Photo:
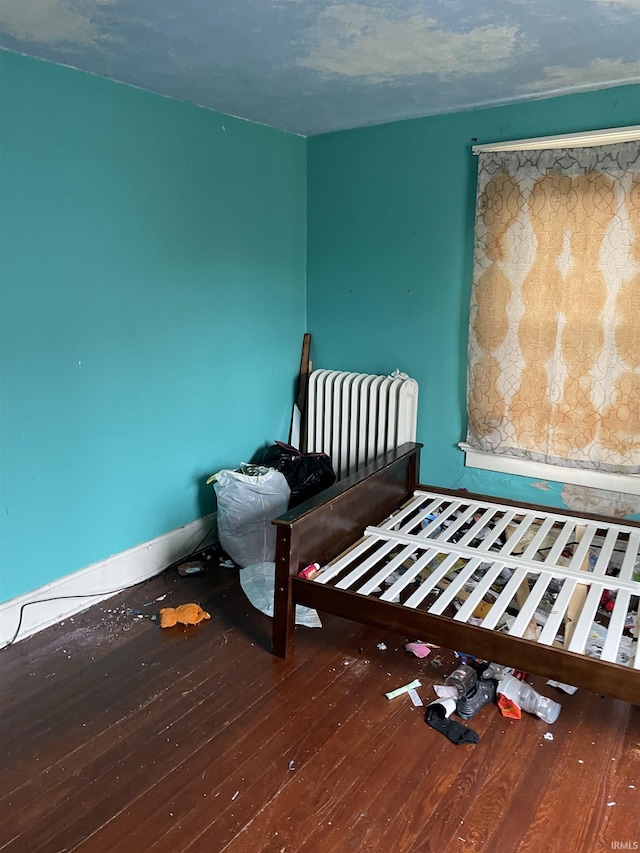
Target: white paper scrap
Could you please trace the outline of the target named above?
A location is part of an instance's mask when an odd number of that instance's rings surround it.
[[[457,699],[459,695],[459,691],[457,687],[449,685],[439,685],[437,684],[433,686],[435,694],[440,698],[455,698]]]
[[[419,695],[415,689],[409,689],[408,693],[414,706],[423,706],[423,702]]]
[[[550,679],[546,682],[549,685],[562,690],[568,694],[572,695],[576,692],[578,688],[574,686],[561,682]]]

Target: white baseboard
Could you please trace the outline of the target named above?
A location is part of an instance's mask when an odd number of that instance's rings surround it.
[[[216,538],[215,527],[216,515],[212,514],[114,555],[27,593],[0,604],[0,648],[29,636],[110,597],[120,591],[155,576],[177,560],[187,556],[196,548],[209,543]],[[20,628],[14,639],[19,624]]]

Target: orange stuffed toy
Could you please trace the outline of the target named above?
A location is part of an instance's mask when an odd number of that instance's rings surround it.
[[[201,608],[198,604],[192,603],[187,603],[174,608],[162,608],[160,611],[160,624],[162,628],[172,627],[178,623],[189,625],[193,625],[197,624],[201,621],[211,619],[210,615]]]

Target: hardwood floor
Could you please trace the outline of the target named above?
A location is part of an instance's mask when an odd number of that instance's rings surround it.
[[[9,853],[130,852],[289,853],[296,851],[410,853],[461,851],[597,851],[640,848],[640,708],[582,691],[568,697],[534,679],[534,686],[563,703],[559,720],[550,726],[530,715],[519,721],[503,719],[495,705],[486,707],[468,724],[481,735],[478,746],[456,746],[424,723],[424,709],[414,708],[407,696],[387,701],[384,692],[419,677],[424,701],[434,698],[432,687],[455,667],[454,653],[441,650],[421,661],[404,651],[404,638],[324,616],[324,629],[297,629],[296,656],[284,662],[268,653],[270,620],[252,609],[242,594],[235,571],[217,567],[205,575],[186,578],[165,574],[0,652],[2,759],[0,782],[0,849]],[[164,629],[148,617],[162,607],[197,600],[213,617],[197,627]]]

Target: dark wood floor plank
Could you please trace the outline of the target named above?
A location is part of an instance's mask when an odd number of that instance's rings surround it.
[[[4,807],[17,800],[23,809],[41,787],[56,794],[55,784],[59,779],[68,784],[70,777],[83,768],[89,773],[102,752],[113,748],[113,741],[118,741],[121,749],[126,748],[126,738],[154,721],[161,709],[171,720],[183,713],[173,706],[181,702],[181,695],[189,698],[181,703],[187,707],[200,692],[215,688],[216,680],[225,676],[235,678],[235,643],[246,644],[246,637],[239,641],[237,627],[223,628],[218,624],[218,630],[223,630],[222,643],[211,642],[211,635],[198,636],[198,627],[181,630],[177,627],[173,636],[155,633],[154,642],[163,651],[155,665],[149,662],[148,648],[140,649],[141,643],[149,637],[138,637],[135,642],[137,653],[130,655],[117,677],[111,679],[108,685],[103,682],[96,694],[105,703],[102,712],[91,715],[88,707],[83,707],[80,716],[69,720],[72,732],[62,737],[61,727],[55,728],[55,737],[48,740],[36,739],[29,741],[18,733],[12,733],[12,738],[21,737],[32,751],[37,750],[39,773],[33,774],[33,767],[28,764],[24,768],[15,760],[10,773],[0,774],[0,789],[5,794],[0,803]],[[121,696],[114,700],[110,686],[131,669],[135,671],[137,690],[128,690],[126,677]],[[177,671],[185,657],[188,642],[189,664],[182,675]],[[28,782],[21,787],[21,770],[28,776]],[[141,660],[148,665],[143,669],[140,665]],[[90,707],[90,695],[84,699]],[[98,681],[102,673],[101,668],[97,674]]]
[[[201,662],[208,665],[173,677],[169,682],[166,672],[162,672],[162,659],[147,666],[143,678],[138,674],[135,689],[125,681],[123,687],[124,695],[97,694],[109,705],[97,714],[90,703],[80,704],[74,716],[69,718],[70,731],[61,737],[61,726],[47,730],[47,734],[33,739],[31,749],[37,750],[41,769],[39,775],[46,778],[49,786],[62,774],[66,775],[85,765],[88,760],[84,754],[89,752],[93,761],[104,751],[113,747],[113,738],[122,738],[145,726],[149,715],[153,716],[161,704],[166,713],[173,712],[167,703],[177,704],[181,695],[196,696],[216,678],[222,678],[235,670],[232,660],[228,659],[226,666],[216,667],[216,661],[204,656]],[[14,759],[13,774],[0,776],[2,796],[0,804],[17,793],[24,802],[24,786],[42,781],[34,776],[28,762],[29,751],[24,767],[21,760]],[[189,650],[196,661],[199,657],[198,650],[191,636]],[[228,643],[232,651],[235,645],[232,637]],[[22,744],[21,749],[29,750],[28,741]]]
[[[505,720],[494,705],[483,709],[469,724],[482,735],[477,747],[456,747],[424,723],[424,710],[413,710],[407,697],[386,701],[384,691],[419,676],[424,700],[456,664],[452,652],[440,652],[445,665],[438,669],[405,653],[402,638],[327,616],[323,630],[298,629],[295,656],[282,662],[268,653],[271,622],[249,606],[239,587],[237,570],[179,581],[166,575],[109,602],[135,609],[166,593],[166,604],[198,599],[215,616],[197,632],[165,632],[143,619],[114,625],[112,637],[99,605],[74,619],[5,650],[0,657],[0,673],[4,694],[0,718],[6,749],[0,781],[0,848],[5,853],[125,853],[136,850],[154,853],[340,853],[353,850],[376,853],[533,852],[564,849],[584,853],[613,849],[613,842],[639,843],[640,709],[580,690],[572,698],[533,683],[564,706],[553,727],[525,714],[521,721]]]
[[[453,745],[441,734],[428,727],[424,720],[424,714],[408,716],[405,711],[405,727],[388,746],[385,760],[378,761],[366,776],[367,810],[356,816],[342,804],[332,817],[331,827],[322,826],[312,836],[313,843],[329,851],[339,851],[347,836],[358,850],[374,849],[387,843],[394,845],[403,844],[402,849],[409,849],[411,836],[400,834],[398,825],[390,830],[390,814],[401,818],[406,811],[417,817],[416,835],[421,835],[429,820],[429,813],[436,808],[443,797],[451,799],[450,786],[451,771],[455,768],[458,786],[463,788],[472,783],[476,772],[478,745]],[[485,714],[481,714],[472,722],[483,743],[489,722]]]
[[[229,847],[229,851],[241,851],[243,838],[247,850],[253,848],[267,851],[317,849],[325,849],[332,826],[340,826],[342,810],[372,820],[376,810],[375,796],[391,777],[393,783],[385,788],[386,800],[393,799],[411,761],[419,763],[419,782],[423,785],[425,773],[434,753],[433,743],[440,747],[446,741],[427,727],[423,720],[423,709],[414,709],[407,696],[388,701],[383,694],[389,688],[378,685],[370,701],[364,704],[354,699],[359,708],[359,720],[367,737],[357,752],[351,751],[353,760],[347,763],[346,772],[334,756],[326,751],[297,777],[286,800],[275,804],[268,814],[264,813]],[[396,682],[405,683],[418,676],[423,684],[419,691],[429,700],[434,698],[430,686],[438,678],[430,665],[400,652]],[[453,655],[449,654],[451,667],[455,667]],[[386,820],[388,814],[386,801],[383,812]],[[376,682],[380,682],[373,671],[370,676]],[[378,724],[369,719],[372,712]],[[402,775],[398,776],[398,767],[402,767]],[[382,782],[375,780],[379,772]],[[343,838],[339,838],[338,846],[342,846]],[[390,810],[395,812],[395,800]]]
[[[232,748],[236,735],[231,733],[239,716],[250,710],[274,690],[282,679],[293,678],[306,667],[304,661],[281,662],[262,651],[256,659],[248,650],[249,659],[240,670],[230,673],[228,682],[216,684],[209,696],[205,695],[195,704],[190,704],[190,699],[185,700],[188,706],[183,715],[156,730],[148,740],[141,744],[131,743],[128,754],[114,763],[109,755],[107,767],[87,768],[90,782],[79,780],[86,793],[87,783],[99,791],[108,780],[110,790],[100,799],[91,800],[68,821],[62,816],[44,816],[38,827],[31,827],[33,851],[39,850],[38,844],[69,846],[79,834],[87,830],[87,813],[94,830],[108,822],[113,815],[119,815],[129,803],[163,780],[163,789],[170,790],[174,784],[179,791],[184,784],[185,772],[181,768],[184,763],[187,775],[205,773],[211,760],[206,750],[213,740],[226,735]],[[327,653],[333,659],[337,653],[328,645]],[[307,690],[305,677],[301,689]],[[132,825],[136,827],[140,821],[137,817]]]
[[[34,820],[38,817],[46,821],[46,812],[41,804],[45,801],[48,812],[53,812],[89,784],[100,785],[102,779],[130,762],[137,761],[136,754],[144,753],[146,744],[153,738],[167,738],[197,708],[209,703],[214,711],[217,705],[209,697],[225,691],[243,689],[233,659],[229,657],[227,666],[214,671],[212,677],[203,679],[200,673],[207,671],[206,667],[192,672],[192,677],[166,684],[163,692],[154,692],[149,700],[123,716],[115,723],[109,722],[103,730],[93,737],[88,737],[85,743],[62,757],[53,765],[35,775],[32,784],[27,783],[5,799],[6,807],[17,806],[12,812],[12,827],[19,830],[24,826],[34,827]],[[258,662],[253,665],[248,664],[243,673],[249,686],[264,673]],[[229,648],[232,653],[234,646],[231,642]]]
[[[384,736],[386,729],[392,729],[398,709],[393,707],[386,724],[380,725],[379,713],[367,709],[380,697],[379,674],[372,680],[370,667],[359,667],[358,681],[348,687],[329,710],[326,719],[305,720],[306,730],[293,721],[285,729],[284,743],[298,739],[298,744],[288,754],[294,756],[298,769],[284,776],[270,769],[265,773],[261,791],[254,786],[251,798],[242,804],[253,816],[266,814],[271,827],[278,827],[284,824],[280,811],[281,806],[288,813],[289,806],[299,803],[298,779],[304,779],[307,797],[313,798],[316,814],[321,806],[313,797],[321,785],[329,789],[331,798],[339,798],[341,790],[351,790],[361,773],[361,767],[347,756],[341,746],[346,740],[356,754],[368,751],[371,741],[371,727],[375,727],[378,735]],[[248,849],[255,842],[243,833],[246,817],[227,808],[226,820],[220,818],[196,839],[193,849],[210,849],[216,844],[222,851],[233,842],[232,846],[239,844]],[[169,853],[171,847],[164,842],[152,846],[153,853]],[[251,833],[261,832],[257,818],[251,822]],[[385,662],[393,679],[398,664]],[[263,842],[256,849],[265,849]]]
[[[198,626],[186,628],[179,626],[164,633],[157,624],[142,620],[135,624],[129,641],[136,644],[136,653],[132,656],[131,647],[116,633],[116,645],[94,659],[79,664],[90,640],[74,644],[70,636],[64,646],[68,646],[71,658],[54,663],[54,678],[42,677],[38,694],[27,698],[37,707],[47,707],[48,713],[45,718],[35,715],[24,716],[24,709],[3,706],[0,717],[2,728],[9,733],[6,751],[0,759],[3,767],[11,761],[13,784],[19,784],[19,775],[21,750],[26,749],[28,754],[36,748],[41,754],[44,742],[53,743],[49,733],[56,731],[56,746],[61,732],[73,731],[75,723],[83,723],[85,731],[77,727],[76,734],[83,738],[103,722],[105,713],[111,714],[112,721],[117,720],[120,709],[133,710],[142,701],[141,696],[148,691],[148,680],[151,673],[165,671],[179,661],[182,653],[182,642],[188,638],[194,653],[197,642],[194,638],[209,627],[208,623]],[[6,680],[7,689],[15,695],[20,695],[22,689],[19,684]],[[100,684],[99,690],[83,691],[84,683],[91,685]],[[203,650],[207,654],[206,634],[201,642]],[[112,641],[108,638],[104,644],[108,649]],[[141,669],[147,666],[144,678]]]
[[[144,635],[150,616],[157,615],[162,606],[174,606],[189,600],[196,600],[202,604],[225,601],[227,591],[237,584],[237,573],[224,567],[192,579],[181,579],[175,574],[160,575],[134,587],[128,589],[13,646],[3,658],[3,683],[19,685],[21,689],[4,696],[2,712],[7,715],[16,710],[19,716],[24,702],[30,700],[37,701],[44,696],[51,702],[55,690],[68,691],[74,684],[64,679],[66,675],[76,673],[91,663],[99,663],[100,659]]]
[[[548,826],[555,824],[554,840],[562,849],[593,850],[602,827],[609,822],[612,830],[640,832],[640,821],[628,812],[611,812],[607,803],[614,801],[613,794],[615,787],[615,767],[619,754],[619,749],[629,718],[630,707],[624,703],[593,697],[595,701],[584,704],[571,731],[577,735],[566,740],[549,760],[548,775],[536,812],[527,827],[518,849],[523,851],[532,850],[540,833],[548,830]],[[570,807],[563,813],[561,821],[557,821],[558,802],[564,800]],[[603,718],[607,720],[607,726],[602,725]]]
[[[242,740],[232,743],[228,753],[216,760],[216,788],[212,787],[213,778],[209,775],[207,783],[210,798],[218,795],[222,803],[232,803],[235,790],[243,799],[243,809],[254,798],[256,811],[264,805],[266,793],[276,779],[277,791],[291,780],[291,773],[299,772],[304,766],[308,756],[313,755],[322,743],[339,729],[343,715],[341,704],[345,696],[359,691],[362,679],[362,661],[356,658],[349,660],[341,653],[328,661],[324,671],[314,666],[296,674],[300,677],[299,696],[268,695],[260,705],[260,715],[247,722],[250,728]],[[206,829],[198,810],[186,797],[187,813],[174,812],[174,816],[181,814],[178,832],[198,833]],[[216,818],[216,838],[221,841],[228,821],[235,827],[234,806],[227,805],[226,816],[221,811]],[[170,850],[173,842],[171,830],[150,849]],[[372,630],[368,629],[359,636],[359,642],[365,643]],[[199,782],[194,802],[199,804],[202,787]],[[290,771],[288,765],[292,759],[299,770]],[[255,755],[260,752],[260,767],[255,767]],[[179,799],[181,794],[179,785],[172,794]]]

